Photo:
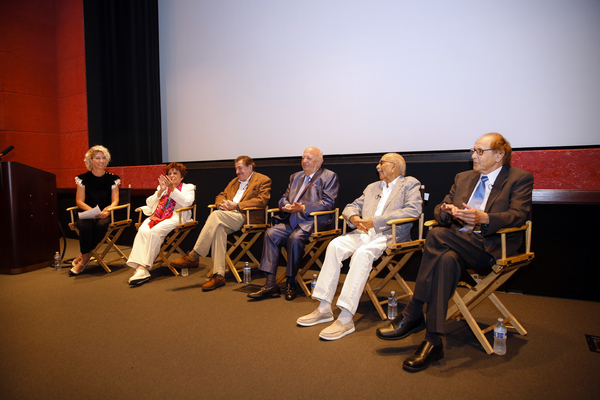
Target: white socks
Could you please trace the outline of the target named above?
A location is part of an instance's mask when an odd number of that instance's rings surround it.
[[[332,310],[331,303],[326,302],[324,301],[320,301],[320,304],[318,308],[319,312],[320,312],[323,314],[329,313],[333,311]]]
[[[341,312],[339,316],[338,315],[338,320],[345,325],[349,323],[353,320],[353,314],[349,311],[343,308],[341,308]],[[329,303],[325,301],[320,301],[320,303],[318,309],[320,313],[324,314],[332,312],[332,310],[331,303]]]
[[[353,319],[353,314],[349,311],[345,309],[341,308],[342,311],[338,317],[338,319],[341,323],[345,325],[350,323]]]

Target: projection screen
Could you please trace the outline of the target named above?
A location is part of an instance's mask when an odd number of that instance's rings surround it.
[[[386,0],[159,0],[163,161],[230,160],[243,153],[255,158],[298,156],[308,146],[317,146],[327,154],[353,154],[466,149],[484,132],[502,132],[516,148],[529,148],[598,145],[600,141],[600,0],[409,1]]]

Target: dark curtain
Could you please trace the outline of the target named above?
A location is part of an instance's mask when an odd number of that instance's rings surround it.
[[[85,47],[88,103],[88,124],[90,145],[101,144],[108,148],[112,156],[111,166],[120,166],[162,164],[159,55],[158,14],[158,0],[84,0]]]

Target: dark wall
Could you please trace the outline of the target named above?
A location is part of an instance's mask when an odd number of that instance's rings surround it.
[[[521,269],[504,286],[505,291],[537,295],[600,301],[600,292],[595,287],[600,278],[600,270],[594,249],[600,241],[600,233],[595,228],[599,222],[598,205],[533,204],[533,226],[532,249],[536,254],[535,260],[528,266]],[[443,200],[453,183],[456,173],[473,168],[468,153],[406,154],[407,174],[420,180],[430,197],[424,206],[426,219],[432,219],[435,206]],[[209,212],[207,205],[213,203],[217,194],[224,189],[228,182],[235,177],[232,161],[223,163],[198,163],[188,164],[188,175],[185,181],[197,185],[196,198],[200,227],[188,237],[181,247],[185,250],[191,249]],[[341,186],[338,202],[340,209],[361,195],[363,189],[370,183],[379,180],[375,167],[381,155],[360,156],[333,156],[325,158],[324,167],[332,170],[338,174]],[[256,170],[270,177],[273,180],[270,207],[277,207],[278,200],[286,190],[291,174],[300,170],[300,157],[289,159],[276,159],[258,160]],[[65,232],[68,231],[65,208],[74,204],[74,192],[59,195],[59,213]],[[403,277],[410,281],[415,281],[421,255],[414,255],[402,272]],[[132,210],[145,203],[145,197],[151,193],[134,192],[132,199]],[[132,226],[123,236],[122,243],[132,244],[135,230]],[[262,243],[257,243],[256,255],[260,254]],[[413,238],[417,235],[416,229],[413,229]]]

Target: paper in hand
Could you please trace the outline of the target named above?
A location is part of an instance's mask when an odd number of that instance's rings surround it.
[[[101,213],[101,211],[98,206],[86,211],[78,213],[79,219],[94,219],[97,215]]]

